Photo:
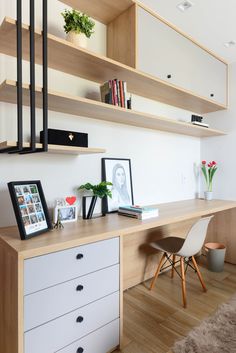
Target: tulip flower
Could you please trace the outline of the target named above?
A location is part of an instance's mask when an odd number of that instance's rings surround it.
[[[208,191],[212,192],[212,188],[213,178],[218,168],[217,167],[217,163],[214,161],[212,161],[207,164],[208,163],[206,161],[202,161],[202,164],[201,169],[205,179],[207,187],[207,191]],[[207,168],[206,166],[207,165]]]

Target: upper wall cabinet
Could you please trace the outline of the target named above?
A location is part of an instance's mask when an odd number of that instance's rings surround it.
[[[137,36],[137,68],[147,73],[162,79],[187,90],[191,91],[197,95],[202,96],[222,104],[226,104],[227,69],[227,65],[213,56],[191,41],[176,31],[142,8],[138,7]]]
[[[108,57],[123,63],[132,67],[164,82],[168,85],[179,88],[183,92],[191,93],[195,97],[203,98],[206,102],[218,104],[223,107],[227,108],[227,87],[228,65],[222,60],[200,46],[192,40],[178,31],[175,27],[169,24],[154,13],[141,5],[135,4],[128,9],[108,24]]]

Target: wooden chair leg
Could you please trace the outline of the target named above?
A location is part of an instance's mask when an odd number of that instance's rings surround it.
[[[152,290],[158,277],[162,266],[165,259],[166,254],[164,253],[162,256],[158,266],[155,274],[150,286],[149,290]]]
[[[185,264],[184,259],[185,258],[181,257],[180,262],[181,266],[181,270],[182,284],[182,289],[183,305],[185,309],[187,305],[186,294],[186,287],[185,270]]]
[[[174,278],[175,268],[174,270],[175,265],[174,265],[176,257],[177,256],[173,254],[172,259],[173,264],[172,267],[171,274],[171,278]]]
[[[200,271],[194,256],[192,256],[192,260],[194,267],[195,268],[199,279],[202,286],[204,292],[208,291],[207,290],[206,286],[203,279]]]

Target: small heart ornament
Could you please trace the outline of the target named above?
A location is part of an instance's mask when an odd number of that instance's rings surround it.
[[[66,201],[71,207],[76,201],[76,197],[74,196],[70,196],[72,197],[66,197]]]

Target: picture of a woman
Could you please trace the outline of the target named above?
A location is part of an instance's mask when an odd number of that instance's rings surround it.
[[[111,159],[103,159],[103,180],[107,181],[111,181],[113,185],[111,189],[112,194],[112,198],[107,199],[107,212],[113,212],[118,210],[119,206],[129,205],[133,204],[132,185],[130,160],[126,159]]]

